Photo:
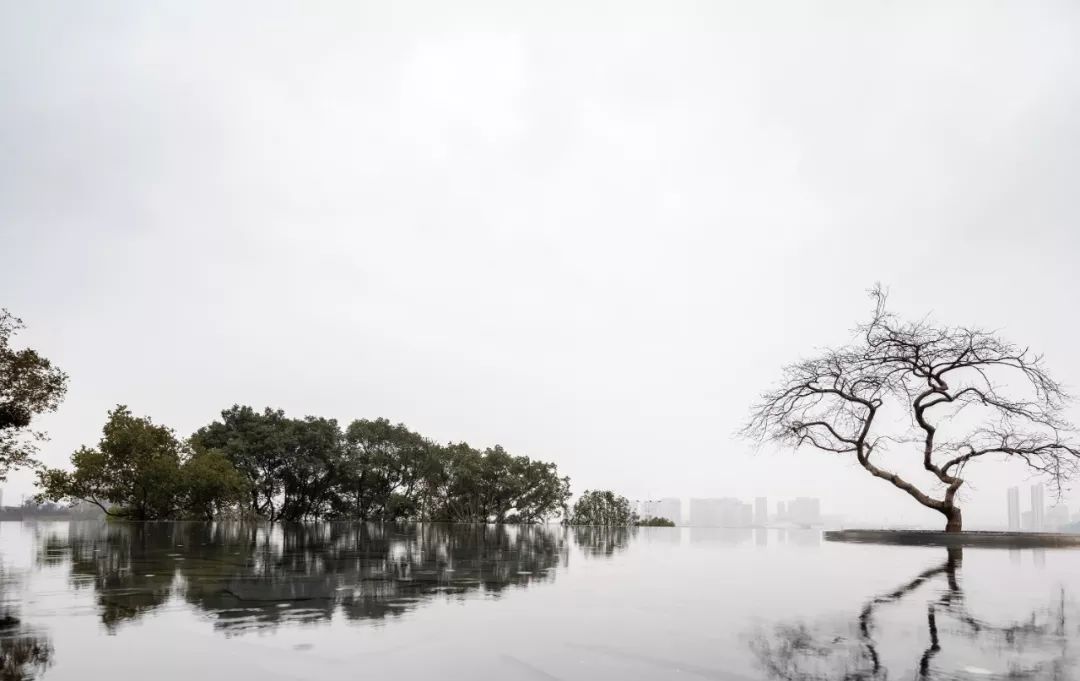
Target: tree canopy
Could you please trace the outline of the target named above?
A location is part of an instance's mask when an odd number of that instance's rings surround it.
[[[68,378],[66,374],[31,348],[15,349],[11,347],[12,339],[24,326],[21,320],[13,316],[5,309],[0,309],[0,481],[12,470],[33,463],[37,443],[46,437],[43,432],[31,430],[33,418],[38,415],[55,410],[66,393]]]
[[[575,503],[570,518],[570,523],[574,525],[607,526],[629,526],[635,524],[637,517],[631,508],[629,500],[608,490],[599,490],[591,491],[587,490]]]
[[[962,517],[957,498],[967,466],[996,457],[1017,460],[1048,479],[1059,492],[1077,472],[1080,450],[1072,439],[1076,430],[1064,415],[1068,395],[1048,372],[1043,357],[979,328],[941,325],[927,319],[905,322],[887,310],[885,292],[878,286],[870,292],[876,304],[870,321],[857,327],[856,340],[785,367],[781,381],[762,396],[743,432],[794,447],[808,446],[834,454],[853,457],[867,472],[903,491],[924,506],[945,515],[947,531],[961,531]],[[936,485],[929,493],[885,466],[882,455],[890,449],[911,452]]]

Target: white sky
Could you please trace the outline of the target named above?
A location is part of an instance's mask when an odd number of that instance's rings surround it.
[[[630,496],[821,496],[826,511],[895,522],[939,522],[900,492],[848,463],[814,452],[759,451],[733,437],[755,395],[777,378],[782,364],[839,341],[870,311],[864,291],[878,279],[891,287],[897,312],[998,328],[1009,338],[1045,352],[1061,381],[1080,387],[1077,314],[1080,117],[1080,7],[1072,2],[624,2],[363,3],[0,3],[0,302],[31,325],[23,336],[71,374],[70,394],[59,412],[44,421],[53,438],[43,458],[60,465],[77,445],[96,442],[107,409],[119,402],[187,434],[234,402],[348,419],[387,416],[438,440],[463,440],[557,462],[578,491],[602,486]],[[968,524],[1005,522],[1005,486],[1027,480],[1022,468],[969,468]],[[9,501],[31,487],[22,474],[6,485]]]

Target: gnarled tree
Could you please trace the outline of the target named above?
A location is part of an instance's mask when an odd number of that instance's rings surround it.
[[[948,533],[962,530],[962,516],[957,499],[967,465],[993,457],[1015,459],[1047,477],[1053,490],[1060,491],[1078,469],[1080,447],[1070,439],[1076,431],[1063,414],[1069,396],[1048,372],[1042,356],[1003,340],[997,334],[976,328],[939,325],[929,320],[902,321],[886,309],[886,293],[878,286],[870,292],[876,303],[871,321],[857,327],[856,341],[787,366],[780,383],[762,396],[743,432],[748,435],[797,447],[806,445],[835,454],[852,456],[865,470],[910,495],[923,506],[944,514]],[[888,449],[902,448],[919,456],[936,487],[927,492],[885,467],[883,456]],[[906,412],[907,419],[897,419],[898,411]]]

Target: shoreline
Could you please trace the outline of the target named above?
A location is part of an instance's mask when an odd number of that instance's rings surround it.
[[[1080,534],[1021,532],[969,531],[956,533],[928,530],[892,530],[849,529],[823,532],[824,539],[831,542],[923,546],[967,546],[1010,549],[1031,548],[1080,548]]]

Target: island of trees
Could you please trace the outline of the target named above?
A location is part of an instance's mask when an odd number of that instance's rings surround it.
[[[98,446],[81,448],[71,456],[71,469],[43,469],[37,474],[42,499],[64,502],[86,501],[108,514],[139,520],[190,518],[245,517],[285,521],[333,519],[519,523],[538,523],[563,514],[570,496],[569,478],[560,476],[555,464],[512,455],[499,446],[479,450],[464,443],[441,445],[387,419],[357,419],[342,429],[336,420],[317,417],[289,418],[280,410],[234,406],[222,412],[221,417],[183,440],[171,430],[120,406],[110,412]]]

